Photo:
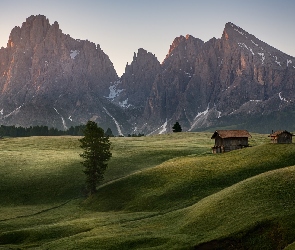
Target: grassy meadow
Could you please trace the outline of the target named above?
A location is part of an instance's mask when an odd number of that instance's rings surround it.
[[[79,146],[78,137],[48,137],[6,138],[0,141],[0,249],[132,249],[295,249],[295,144],[271,144],[267,135],[253,134],[249,142],[251,147],[222,154],[212,155],[211,146],[215,143],[210,138],[212,133],[196,133],[178,133],[145,137],[121,137],[111,138],[113,156],[109,162],[104,182],[98,187],[98,192],[94,196],[87,198],[84,191],[84,177],[79,155],[82,151]]]

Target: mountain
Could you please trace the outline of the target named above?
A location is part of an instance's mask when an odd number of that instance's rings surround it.
[[[109,58],[99,46],[89,41],[77,40],[61,32],[57,21],[51,25],[45,15],[30,16],[20,27],[15,27],[11,32],[7,47],[0,49],[0,123],[6,125],[26,126],[41,125],[63,129],[76,125],[84,124],[90,119],[95,121],[105,129],[109,126],[115,134],[140,133],[148,134],[169,132],[176,121],[180,123],[184,131],[193,131],[221,127],[241,128],[253,131],[268,133],[272,130],[280,129],[295,130],[294,94],[295,84],[295,58],[288,55],[274,48],[232,23],[226,23],[221,39],[213,38],[206,42],[188,35],[175,38],[164,61],[160,63],[155,55],[141,48],[134,54],[132,63],[126,66],[124,74],[119,78]]]
[[[130,65],[126,64],[125,72],[122,76],[119,81],[115,82],[110,88],[109,99],[114,103],[124,109],[130,118],[129,122],[133,125],[133,133],[138,132],[136,128],[138,120],[142,117],[147,100],[152,90],[152,86],[154,81],[157,76],[161,71],[161,64],[154,55],[141,48],[139,48],[137,55],[135,52],[134,54],[132,63]]]
[[[39,15],[28,17],[21,27],[15,27],[11,32],[7,47],[0,50],[0,120],[2,124],[19,126],[46,125],[64,129],[72,125],[84,124],[90,119],[103,124],[109,124],[113,119],[108,110],[124,118],[123,125],[127,119],[123,111],[103,97],[108,94],[110,83],[118,81],[118,77],[111,61],[99,46],[86,40],[76,40],[67,35],[62,33],[57,22],[51,25],[45,16]]]
[[[295,80],[295,58],[288,55],[266,44],[233,23],[227,23],[220,39],[213,38],[205,43],[200,40],[189,35],[176,38],[170,48],[169,52],[161,66],[161,71],[155,78],[138,127],[147,133],[158,133],[169,131],[175,122],[179,121],[185,131],[193,131],[217,127],[233,126],[237,128],[244,128],[254,131],[267,133],[274,129],[285,129],[295,130],[294,122]]]

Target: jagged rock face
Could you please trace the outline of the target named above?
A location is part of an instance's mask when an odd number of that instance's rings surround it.
[[[293,105],[295,97],[294,93],[295,81],[295,58],[287,55],[259,40],[257,38],[231,23],[227,23],[221,39],[212,39],[205,43],[189,36],[176,38],[172,45],[168,54],[162,65],[162,72],[155,80],[145,111],[142,125],[150,121],[149,127],[143,125],[144,129],[150,130],[160,127],[155,132],[163,131],[163,126],[169,132],[175,121],[179,121],[185,130],[194,130],[199,128],[226,124],[228,117],[237,117],[246,119],[254,115],[267,115],[272,112],[285,109]]]
[[[141,48],[139,49],[137,55],[135,52],[134,54],[132,63],[130,65],[126,64],[125,72],[122,76],[116,87],[120,92],[120,95],[114,100],[123,107],[136,108],[143,108],[146,104],[146,100],[151,90],[154,80],[156,76],[161,70],[161,66],[155,55],[152,54]]]
[[[121,107],[129,118],[128,122],[134,126],[129,126],[130,133],[137,133],[143,130],[137,131],[138,122],[140,122],[144,109],[146,105],[147,99],[151,92],[152,86],[157,74],[161,72],[161,67],[160,63],[155,56],[151,53],[141,48],[139,49],[137,54],[134,53],[133,61],[130,65],[126,64],[125,72],[119,81],[113,83],[110,87],[110,92],[108,98],[109,99],[118,106]]]
[[[88,41],[76,40],[62,33],[57,22],[51,25],[45,16],[30,16],[20,27],[15,27],[12,31],[6,48],[0,49],[0,118],[2,124],[27,126],[32,125],[45,125],[63,128],[84,123],[91,119],[95,120],[100,123],[105,123],[108,119],[113,120],[105,112],[104,107],[109,104],[102,98],[108,94],[110,82],[115,82],[118,78],[111,61],[105,53],[101,50],[100,46]]]
[[[142,124],[144,124],[143,129],[150,132],[156,128],[151,125],[156,123],[156,127],[160,128],[154,132],[162,131],[166,130],[159,126],[163,124],[167,125],[169,121],[172,121],[172,118],[178,109],[182,107],[183,103],[183,96],[188,84],[193,76],[194,72],[196,57],[205,43],[201,40],[188,35],[186,37],[182,36],[176,38],[173,42],[161,68],[161,73],[157,75],[153,84],[151,92],[146,106],[144,112]]]
[[[206,102],[201,104],[204,111],[207,105],[214,109],[219,111],[219,116],[225,116],[239,114],[271,112],[288,105],[294,101],[295,67],[292,64],[295,60],[291,57],[273,48],[231,23],[227,23],[222,38],[217,40],[212,39],[204,46],[204,50],[197,58],[195,77],[191,81],[188,88],[188,92],[195,96],[201,90],[208,89],[200,99]],[[283,101],[282,97],[284,97],[289,102]],[[200,89],[195,88],[200,85]],[[276,102],[272,102],[275,98]]]
[[[6,48],[0,48],[0,124],[20,126],[46,125],[64,129],[72,125],[79,125],[85,123],[90,119],[95,121],[103,128],[110,127],[115,134],[140,133],[144,134],[169,132],[176,121],[180,123],[184,131],[192,131],[204,128],[238,124],[249,126],[240,128],[263,132],[270,132],[257,129],[258,125],[261,129],[268,124],[288,124],[293,118],[295,124],[294,106],[295,98],[295,58],[287,55],[263,42],[232,23],[227,23],[220,39],[213,38],[206,43],[189,35],[175,38],[164,61],[161,64],[153,54],[141,48],[135,53],[131,64],[127,65],[123,76],[119,79],[110,60],[100,47],[88,41],[76,40],[62,33],[57,22],[51,25],[45,16],[30,16],[21,27],[15,27],[12,31]],[[288,127],[275,127],[272,129],[288,129]]]

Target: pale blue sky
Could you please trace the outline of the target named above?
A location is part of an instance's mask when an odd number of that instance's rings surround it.
[[[51,24],[57,20],[62,31],[76,39],[87,39],[99,45],[110,58],[119,76],[123,73],[127,62],[131,62],[133,55],[140,47],[156,55],[161,63],[175,37],[188,34],[206,41],[213,37],[220,38],[226,22],[232,22],[267,43],[290,55],[295,57],[295,0],[289,0],[207,0],[203,1],[193,0],[95,0],[79,0],[20,0],[8,1],[0,0],[1,5],[0,26],[0,46],[6,47],[11,29],[15,26],[20,26],[31,15],[43,14],[48,18]]]

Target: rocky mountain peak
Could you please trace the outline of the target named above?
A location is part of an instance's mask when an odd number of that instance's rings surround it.
[[[203,41],[188,34],[185,37],[181,35],[181,36],[175,38],[173,42],[170,46],[168,53],[165,58],[164,61],[165,62],[167,58],[168,58],[174,55],[175,51],[177,54],[179,49],[182,50],[190,49],[190,48],[195,46],[199,47],[203,45],[204,43]],[[189,52],[193,53],[192,51]]]
[[[149,52],[142,48],[140,48],[137,53],[134,53],[133,60],[130,65],[126,65],[125,72],[122,76],[120,81],[116,85],[112,86],[112,89],[116,88],[117,92],[121,92],[113,98],[114,102],[125,108],[127,107],[138,108],[142,109],[151,90],[152,84],[157,74],[160,72],[161,66],[155,55]],[[110,94],[111,96],[115,95]]]
[[[67,35],[63,34],[56,21],[51,25],[46,17],[42,15],[28,17],[21,27],[16,27],[11,31],[7,48],[0,49],[0,106],[2,111],[0,115],[0,123],[27,126],[41,124],[65,129],[71,125],[84,123],[91,118],[106,120],[108,116],[100,103],[101,98],[107,94],[109,90],[110,83],[119,80],[110,58],[101,50],[100,46],[88,41],[76,40]]]
[[[185,41],[186,39],[185,37],[181,35],[181,36],[175,38],[171,45],[170,46],[168,53],[166,57],[167,58],[171,53],[172,55],[173,50],[178,47],[180,43]]]
[[[34,44],[39,43],[44,39],[48,31],[51,26],[48,19],[44,16],[42,15],[33,16],[33,15],[29,17],[28,17],[21,27],[17,26],[12,30],[9,39],[8,43],[8,47],[23,46],[27,45],[24,43],[30,43]],[[58,28],[58,26],[57,22],[53,25]]]
[[[124,74],[131,74],[137,73],[140,71],[146,70],[148,71],[152,69],[154,67],[159,67],[159,63],[160,64],[155,55],[149,52],[142,48],[139,48],[137,53],[134,53],[133,60],[130,65],[126,65],[125,72]]]
[[[253,59],[256,64],[261,66],[272,65],[275,69],[291,68],[295,65],[292,64],[295,58],[284,53],[264,42],[260,40],[240,27],[230,22],[228,22],[225,26],[221,40],[226,41],[230,44],[232,48],[237,46],[244,54]]]

